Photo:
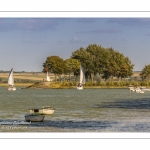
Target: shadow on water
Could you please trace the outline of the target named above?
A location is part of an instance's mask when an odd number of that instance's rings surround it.
[[[142,98],[144,99],[137,99],[131,100],[127,99],[127,100],[125,99],[113,102],[110,102],[99,104],[94,105],[93,108],[118,108],[133,109],[150,109],[150,99],[146,98]]]
[[[68,131],[72,129],[75,129],[84,131],[88,130],[89,131],[100,131],[105,132],[103,131],[124,132],[150,132],[150,123],[128,123],[120,124],[119,122],[111,121],[52,121],[46,120],[42,122],[33,122],[26,124],[13,124],[19,122],[23,122],[28,123],[23,120],[0,120],[1,123],[7,122],[9,124],[5,124],[6,128],[8,126],[14,127],[12,126],[25,127],[31,127],[31,131],[32,131],[32,127],[36,127],[40,129],[43,128],[56,128],[63,129]],[[3,125],[4,127],[4,124]]]
[[[42,122],[32,122],[27,125],[25,123],[25,126],[32,127],[52,127],[66,129],[83,129],[94,130],[98,130],[107,128],[111,128],[114,124],[117,124],[117,122],[103,121],[52,121],[46,120]],[[13,125],[14,122],[20,122],[22,121],[23,123],[23,120],[0,120],[0,122],[7,122],[9,123],[4,125],[11,125],[9,124]],[[22,124],[18,124],[16,125],[22,126]]]
[[[100,129],[111,128],[113,124],[117,124],[117,122],[101,121],[76,121],[78,122],[72,121],[45,121],[41,123],[32,123],[31,126],[50,127],[54,127],[68,129],[86,129],[93,130],[91,129],[95,130]]]

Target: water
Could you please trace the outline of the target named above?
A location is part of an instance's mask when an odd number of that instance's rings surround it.
[[[9,125],[0,125],[0,131],[3,132],[109,132],[150,132],[150,92],[145,92],[144,94],[131,92],[127,89],[86,89],[82,90],[70,89],[19,89],[18,87],[16,91],[8,91],[6,87],[0,87],[0,122],[9,122]],[[54,114],[49,116],[45,116],[44,122],[32,122],[31,124],[23,125],[13,124],[13,122],[25,121],[24,115],[29,114],[29,108],[43,107],[44,106],[52,106],[56,108]]]

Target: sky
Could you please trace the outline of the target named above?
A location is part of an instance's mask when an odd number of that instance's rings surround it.
[[[134,65],[134,71],[141,71],[144,67],[146,65],[150,64],[150,18],[146,17],[139,18],[133,17],[135,18],[109,17],[91,17],[93,18],[87,17],[59,17],[61,18],[55,17],[40,18],[36,17],[34,18],[14,17],[1,17],[0,20],[0,70],[9,71],[13,66],[14,71],[41,72],[43,68],[42,65],[46,60],[47,56],[58,56],[64,59],[70,58],[73,52],[81,47],[86,48],[90,44],[95,44],[100,45],[105,48],[111,47],[128,57]]]

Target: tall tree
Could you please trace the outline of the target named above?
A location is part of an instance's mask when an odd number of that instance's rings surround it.
[[[94,57],[90,54],[92,53],[90,53],[85,49],[81,47],[81,48],[72,53],[72,54],[71,58],[79,60],[79,63],[80,61],[82,67],[83,67],[85,74],[86,79],[89,75],[91,78],[92,79],[93,79],[94,69],[94,62],[93,64]]]
[[[55,81],[56,81],[56,77],[57,75],[60,76],[64,71],[64,60],[58,56],[49,56],[49,58],[48,56],[46,60],[44,64],[43,62],[43,72],[47,72],[46,71],[48,67],[49,72],[54,73],[55,77]]]
[[[149,79],[150,77],[150,63],[149,65],[145,65],[145,66],[142,70],[140,74],[140,77],[143,79]]]
[[[133,74],[133,69],[134,65],[131,62],[128,57],[126,57],[121,53],[117,51],[112,48],[108,48],[105,50],[109,52],[108,53],[106,60],[107,60],[106,68],[102,71],[104,71],[103,73],[103,77],[106,79],[111,78],[112,81],[113,79],[113,77],[117,77],[121,79],[129,76]]]
[[[80,63],[77,59],[74,59],[70,58],[68,59],[67,59],[63,62],[65,62],[64,65],[65,65],[64,70],[64,74],[67,74],[65,75],[69,74],[69,78],[71,81],[71,73],[74,73],[75,76],[75,73],[79,73]]]
[[[124,55],[117,51],[112,48],[103,48],[102,46],[95,44],[90,44],[86,49],[82,48],[73,52],[71,57],[79,60],[81,63],[87,76],[90,76],[92,81],[93,81],[93,76],[97,73],[102,74],[102,77],[106,79],[111,78],[112,81],[114,76],[122,79],[123,78],[132,75],[134,66],[129,59],[129,58],[124,56]]]

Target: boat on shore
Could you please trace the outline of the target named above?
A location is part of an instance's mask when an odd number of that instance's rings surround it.
[[[30,114],[29,115],[25,115],[25,120],[28,122],[42,122],[43,121],[45,116],[44,115]]]
[[[55,107],[54,107],[46,106],[48,107],[36,108],[37,109],[31,108],[29,110],[31,115],[32,114],[37,114],[48,115],[52,115],[54,112],[55,111]]]

